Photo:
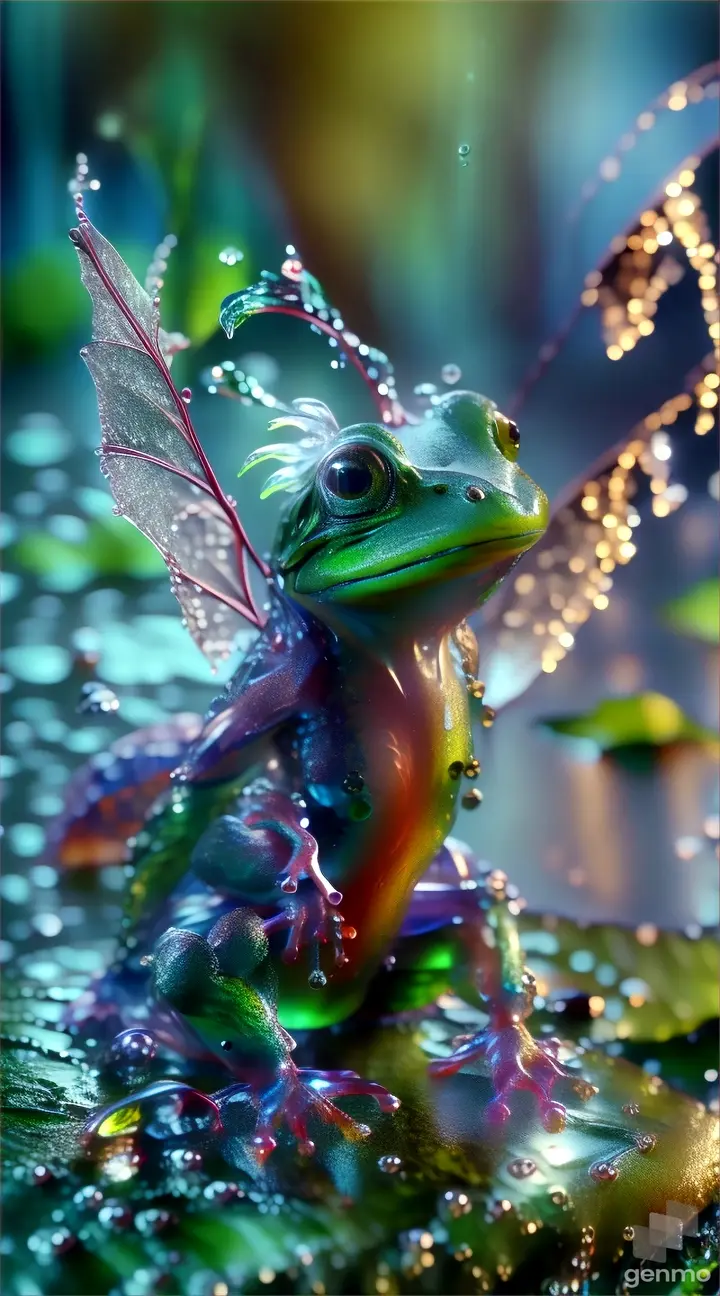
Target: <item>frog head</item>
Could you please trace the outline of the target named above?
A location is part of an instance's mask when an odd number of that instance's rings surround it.
[[[280,527],[274,567],[286,593],[333,629],[381,623],[384,628],[452,626],[480,604],[519,558],[546,530],[549,506],[544,492],[518,467],[519,435],[516,425],[498,411],[492,402],[471,392],[455,392],[436,405],[432,418],[394,433],[379,424],[361,424],[338,430],[328,441]]]

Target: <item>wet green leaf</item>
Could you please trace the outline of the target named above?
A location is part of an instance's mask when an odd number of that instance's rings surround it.
[[[680,933],[659,931],[648,923],[635,930],[615,925],[592,925],[582,928],[567,919],[539,920],[523,913],[520,920],[521,938],[528,965],[538,980],[538,991],[546,1000],[562,991],[594,996],[593,1015],[582,1031],[598,1042],[616,1038],[665,1040],[689,1031],[718,1014],[717,967],[717,943],[711,932],[696,941]],[[562,1033],[562,1019],[556,1028]]]

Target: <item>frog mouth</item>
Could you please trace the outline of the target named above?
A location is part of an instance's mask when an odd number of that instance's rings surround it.
[[[425,567],[458,554],[486,548],[499,561],[522,553],[544,534],[546,528],[542,527],[510,536],[495,537],[487,540],[454,546],[398,565],[383,571],[372,572],[364,575],[350,578],[328,587],[323,593],[329,593],[333,591],[369,582],[378,582],[416,567]]]

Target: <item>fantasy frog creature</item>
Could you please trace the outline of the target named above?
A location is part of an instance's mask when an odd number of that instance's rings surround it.
[[[369,1132],[335,1104],[345,1096],[373,1095],[385,1111],[398,1103],[381,1085],[349,1072],[296,1068],[292,1035],[348,1021],[378,984],[392,1012],[429,1003],[446,987],[482,998],[488,1024],[430,1067],[441,1076],[483,1059],[495,1087],[489,1118],[506,1120],[513,1090],[532,1090],[546,1130],[562,1129],[565,1110],[552,1093],[558,1078],[570,1078],[583,1099],[595,1090],[559,1062],[554,1041],[535,1041],[528,1028],[535,986],[522,961],[512,891],[502,873],[482,873],[468,852],[450,838],[459,802],[478,804],[470,708],[481,695],[475,637],[465,622],[548,528],[548,499],[518,465],[519,431],[489,400],[464,390],[439,398],[423,420],[409,417],[398,403],[388,362],[349,334],[297,260],[225,303],[221,318],[228,332],[251,313],[274,310],[312,320],[361,371],[379,400],[382,421],[340,428],[324,404],[300,399],[270,426],[293,426],[303,434],[297,445],[272,445],[251,455],[245,468],[274,457],[283,465],[265,488],[292,492],[269,563],[253,551],[230,498],[223,493],[192,426],[188,391],[177,392],[170,376],[171,347],[153,302],[80,208],[73,238],[94,308],[94,341],[82,352],[97,387],[102,428],[101,464],[121,512],[153,541],[165,559],[190,632],[211,660],[228,655],[243,621],[258,629],[235,674],[200,726],[183,719],[164,733],[121,740],[112,762],[83,775],[64,826],[60,857],[74,863],[113,857],[103,849],[125,827],[131,849],[126,938],[120,961],[95,994],[95,1012],[119,1002],[125,1025],[133,1023],[130,997],[145,1003],[149,981],[159,1027],[185,1054],[221,1060],[234,1079],[217,1106],[245,1094],[254,1110],[254,1148],[264,1158],[284,1121],[303,1152],[313,1151],[307,1121],[317,1118],[337,1124],[349,1138]]]

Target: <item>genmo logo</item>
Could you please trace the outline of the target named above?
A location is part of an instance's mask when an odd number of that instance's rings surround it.
[[[690,1269],[684,1266],[668,1267],[657,1267],[667,1261],[668,1250],[682,1251],[684,1237],[696,1237],[698,1233],[698,1218],[694,1208],[675,1201],[668,1201],[664,1214],[650,1213],[648,1226],[632,1226],[633,1255],[636,1259],[654,1262],[654,1267],[628,1268],[624,1274],[624,1283],[628,1290],[634,1290],[644,1283],[667,1281],[692,1289],[696,1282],[703,1283],[710,1279],[711,1272],[709,1268]]]
[[[705,1283],[711,1278],[711,1272],[709,1268],[657,1267],[652,1269],[648,1268],[631,1268],[626,1270],[623,1276],[624,1287],[631,1291],[637,1289],[641,1283],[672,1282],[677,1286],[672,1290],[677,1291],[678,1287],[685,1287],[689,1293],[696,1290],[696,1283]]]

